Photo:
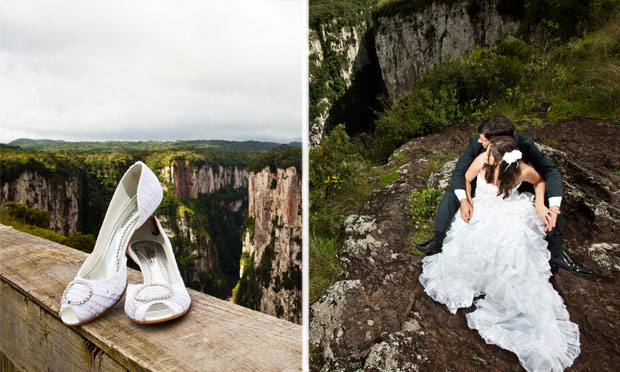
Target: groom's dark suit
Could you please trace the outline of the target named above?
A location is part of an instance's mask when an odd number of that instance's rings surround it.
[[[452,219],[460,207],[460,203],[454,192],[455,188],[465,190],[465,173],[475,158],[485,150],[482,144],[478,143],[479,135],[474,135],[471,138],[464,152],[459,159],[452,174],[452,186],[445,192],[439,205],[437,215],[435,221],[435,230],[445,234],[449,229]],[[549,197],[561,197],[563,193],[562,181],[560,171],[537,147],[531,137],[520,134],[515,134],[514,137],[522,154],[522,160],[534,167],[542,176],[545,180],[546,184],[546,194],[545,203],[547,203]],[[562,235],[562,215],[560,214],[557,221],[556,226],[548,235]],[[533,192],[533,187],[528,183],[524,183],[519,189],[519,191],[528,191]],[[472,182],[472,193],[475,193],[475,178]]]

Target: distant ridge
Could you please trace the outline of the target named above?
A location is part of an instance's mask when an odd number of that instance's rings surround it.
[[[225,151],[245,151],[258,152],[267,151],[282,145],[281,143],[256,141],[201,140],[154,141],[105,141],[101,142],[89,141],[72,142],[60,140],[36,139],[21,138],[10,142],[8,145],[13,146],[18,146],[23,149],[30,150],[37,150],[53,152],[58,151],[81,152],[107,151],[111,152],[128,151],[147,151],[177,149],[205,149]],[[288,146],[301,146],[301,142],[290,142]]]

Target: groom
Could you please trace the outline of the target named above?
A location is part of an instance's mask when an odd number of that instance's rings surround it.
[[[514,137],[523,156],[523,161],[532,165],[542,176],[545,180],[549,208],[553,214],[549,226],[554,228],[547,232],[546,238],[551,255],[550,264],[561,267],[573,273],[588,274],[595,274],[593,270],[586,268],[575,263],[563,249],[561,239],[563,224],[563,219],[560,211],[563,189],[560,171],[552,163],[537,147],[531,137],[514,133],[514,124],[504,116],[499,115],[490,117],[481,123],[478,129],[479,135],[472,136],[464,152],[460,157],[452,174],[452,187],[445,192],[439,205],[434,225],[436,232],[434,237],[427,242],[416,246],[419,250],[428,255],[435,254],[441,252],[443,242],[452,220],[457,211],[461,208],[461,215],[471,216],[474,208],[466,197],[465,186],[465,173],[475,158],[487,148],[492,137],[506,135]],[[519,189],[520,192],[527,191],[533,192],[533,187],[525,182]],[[475,192],[475,178],[472,182],[472,193]]]

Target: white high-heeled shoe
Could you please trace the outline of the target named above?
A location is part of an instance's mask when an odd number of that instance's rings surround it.
[[[136,230],[153,214],[163,198],[162,188],[155,174],[143,162],[136,162],[124,174],[117,187],[108,208],[93,251],[84,262],[73,281],[68,284],[62,296],[59,314],[64,324],[71,326],[75,326],[87,323],[98,317],[119,301],[125,291],[127,284],[126,252],[130,241]]]
[[[140,266],[144,280],[142,285],[128,284],[124,308],[128,317],[135,322],[142,324],[158,323],[177,318],[185,314],[189,309],[191,300],[179,271],[171,244],[157,218],[151,217],[148,222],[138,229],[130,242],[128,255]]]

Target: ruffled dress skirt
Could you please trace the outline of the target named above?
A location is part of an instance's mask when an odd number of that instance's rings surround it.
[[[479,177],[472,219],[466,224],[457,213],[445,239],[442,253],[423,258],[423,271],[419,279],[428,295],[436,301],[446,305],[453,314],[457,309],[471,307],[476,297],[485,295],[475,301],[476,310],[466,315],[468,326],[477,330],[487,343],[495,344],[516,354],[526,371],[561,371],[571,365],[580,352],[578,325],[569,321],[569,314],[562,299],[549,282],[550,272],[549,260],[550,256],[540,220],[533,205],[531,194],[519,194],[514,188],[507,200],[496,196],[497,189]]]

